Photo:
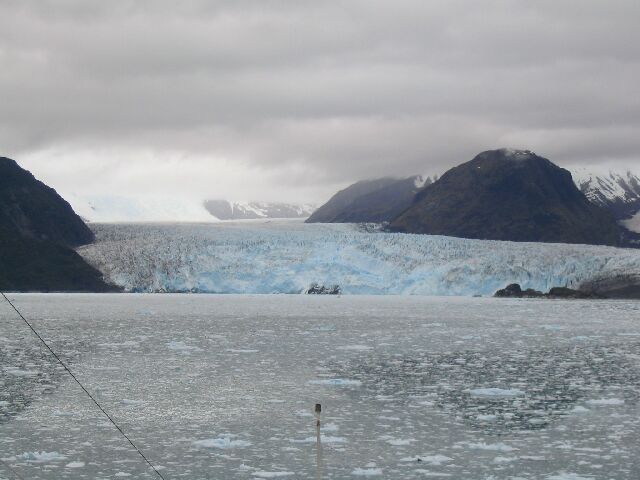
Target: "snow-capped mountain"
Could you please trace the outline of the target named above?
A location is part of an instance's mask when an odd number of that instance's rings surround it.
[[[105,278],[130,291],[190,291],[220,293],[301,293],[314,283],[327,286],[339,285],[344,294],[489,295],[511,283],[519,283],[522,287],[545,291],[557,286],[577,288],[586,284],[604,287],[609,292],[640,283],[640,250],[598,246],[487,241],[437,236],[370,232],[350,224],[305,224],[301,222],[275,221],[271,222],[220,222],[213,224],[156,224],[92,225],[98,242],[80,249],[79,253],[90,263],[105,274]]]
[[[309,204],[295,204],[267,202],[236,202],[225,200],[208,200],[204,202],[204,208],[213,216],[220,220],[237,220],[250,219],[273,218],[305,218],[312,214],[316,207]]]
[[[610,210],[618,220],[628,220],[640,211],[640,176],[628,171],[623,173],[611,171],[600,171],[583,168],[570,169],[574,180],[578,187],[587,197],[591,202],[606,208]]]

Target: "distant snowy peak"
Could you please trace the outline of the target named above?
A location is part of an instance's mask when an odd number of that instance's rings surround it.
[[[305,218],[311,215],[315,209],[315,206],[308,204],[296,204],[265,202],[236,202],[225,200],[208,200],[204,202],[204,208],[213,216],[220,220],[238,220],[251,219],[274,218]]]
[[[575,183],[591,202],[611,210],[615,217],[620,220],[626,220],[637,214],[640,210],[640,176],[628,171],[623,173],[611,171],[598,172],[584,168],[576,168],[571,171]]]

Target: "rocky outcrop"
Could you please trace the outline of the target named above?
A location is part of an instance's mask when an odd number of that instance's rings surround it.
[[[590,291],[607,298],[616,299],[640,299],[640,272],[633,274],[629,273],[623,274],[597,277],[585,282],[580,285],[580,289],[586,291]]]
[[[532,289],[528,289],[523,291],[519,284],[510,284],[504,289],[497,291],[494,296],[500,298],[539,298],[545,296],[542,292]]]
[[[341,289],[339,285],[326,286],[317,284],[318,283],[313,283],[305,290],[304,294],[317,295],[338,295],[341,293]]]
[[[552,288],[546,293],[531,289],[523,290],[519,284],[511,284],[504,289],[498,290],[493,297],[500,298],[536,298],[559,299],[600,299],[605,297],[594,292],[592,292],[577,290],[565,287],[556,287]]]

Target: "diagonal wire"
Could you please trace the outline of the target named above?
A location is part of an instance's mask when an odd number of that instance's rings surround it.
[[[122,429],[97,401],[78,379],[63,361],[54,351],[43,338],[34,328],[30,323],[7,297],[4,292],[0,291],[2,296],[30,329],[44,345],[63,368],[73,379],[100,410],[144,460],[160,479],[166,480],[163,476],[126,434]]]

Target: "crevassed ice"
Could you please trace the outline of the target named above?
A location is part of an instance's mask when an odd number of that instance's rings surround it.
[[[640,270],[640,250],[596,246],[505,242],[472,240],[438,236],[367,232],[349,224],[306,224],[295,222],[238,223],[220,224],[93,224],[98,242],[78,250],[86,259],[104,273],[107,279],[130,291],[142,292],[153,291],[268,294],[273,293],[301,293],[313,283],[324,285],[339,285],[343,294],[487,295],[511,283],[544,291],[557,286],[578,287],[582,282],[596,278],[638,274]]]

